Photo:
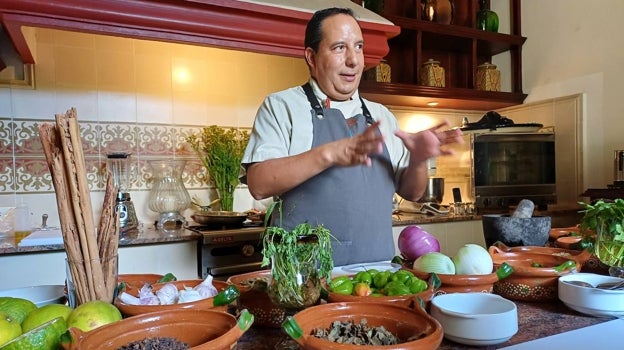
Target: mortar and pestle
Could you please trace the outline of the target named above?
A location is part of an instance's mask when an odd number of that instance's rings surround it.
[[[499,241],[508,246],[544,246],[548,240],[551,227],[551,217],[547,216],[532,216],[534,208],[534,202],[523,198],[511,215],[503,214],[487,214],[482,216],[482,224],[486,246],[488,247]]]

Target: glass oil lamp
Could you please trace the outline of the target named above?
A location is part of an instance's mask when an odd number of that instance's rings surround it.
[[[148,203],[149,209],[160,214],[159,215],[156,226],[160,230],[173,230],[184,227],[185,219],[180,212],[189,207],[191,200],[182,180],[182,174],[187,160],[150,160],[149,164],[153,172],[153,185],[148,198]]]

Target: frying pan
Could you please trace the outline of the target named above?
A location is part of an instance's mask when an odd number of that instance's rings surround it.
[[[199,212],[195,212],[191,217],[195,222],[201,225],[232,225],[230,226],[241,225],[247,218],[247,214],[239,212],[227,211],[203,211]]]

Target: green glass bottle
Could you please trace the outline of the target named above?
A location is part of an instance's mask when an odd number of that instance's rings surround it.
[[[486,0],[480,0],[480,8],[477,14],[477,29],[493,32],[497,32],[499,23],[498,15],[493,11],[487,8],[486,4]]]

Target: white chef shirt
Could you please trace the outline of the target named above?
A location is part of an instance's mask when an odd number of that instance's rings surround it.
[[[311,115],[311,107],[301,85],[268,95],[257,111],[249,143],[242,159],[242,164],[245,165],[266,160],[299,154],[311,149],[313,138]],[[397,183],[403,170],[407,167],[410,154],[401,141],[394,133],[398,126],[397,121],[393,114],[383,105],[364,99],[365,104],[374,120],[382,120],[379,128],[384,138],[385,143],[388,150],[395,174],[395,183]],[[350,101],[331,101],[329,107],[339,109],[345,117],[349,118],[362,113],[361,102],[357,90]],[[323,103],[327,97],[319,88],[315,80],[310,78],[310,83],[317,98]],[[243,176],[241,181],[246,182]]]

